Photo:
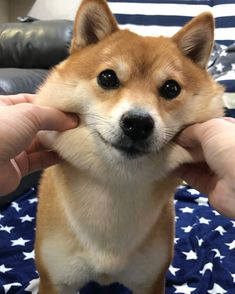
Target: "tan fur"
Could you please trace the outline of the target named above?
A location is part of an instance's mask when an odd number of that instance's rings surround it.
[[[78,114],[82,122],[77,128],[63,133],[51,132],[41,132],[40,137],[44,144],[58,152],[63,159],[62,163],[46,170],[43,175],[40,186],[40,198],[37,217],[36,250],[37,267],[40,274],[40,294],[71,294],[91,280],[104,284],[119,282],[130,288],[134,294],[164,294],[164,277],[172,258],[174,232],[173,193],[180,181],[173,176],[171,172],[182,163],[195,161],[186,150],[172,142],[175,135],[187,125],[222,115],[222,88],[212,80],[205,69],[213,40],[213,21],[211,15],[206,13],[193,20],[172,38],[160,37],[156,38],[139,36],[126,30],[119,30],[105,0],[84,0],[76,16],[74,35],[69,58],[54,68],[47,80],[38,93],[38,104],[56,107],[61,110]],[[119,122],[123,114],[132,109],[139,109],[149,113],[154,120],[155,126],[147,154],[134,158],[128,158],[110,144],[120,136]],[[105,90],[98,85],[97,77],[104,69],[114,69],[121,83],[117,89]],[[167,100],[160,96],[159,89],[165,81],[172,79],[178,81],[182,89],[180,95],[172,100]]]

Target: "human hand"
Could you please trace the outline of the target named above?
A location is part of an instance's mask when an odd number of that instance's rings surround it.
[[[17,94],[19,95],[4,96],[0,96],[0,181],[0,195],[5,195],[16,189],[20,182],[23,176],[34,171],[46,168],[59,162],[59,157],[55,152],[48,150],[41,144],[36,135],[39,130],[49,130],[64,131],[76,127],[78,124],[78,119],[74,116],[66,114],[56,109],[36,105],[32,103],[36,95],[24,94]]]
[[[235,119],[231,118],[220,118],[216,119],[212,119],[206,122],[190,126],[183,130],[176,139],[177,143],[188,150],[194,157],[201,158],[201,162],[194,164],[186,164],[177,169],[177,174],[190,185],[201,192],[207,194],[211,205],[217,210],[228,217],[235,218]]]

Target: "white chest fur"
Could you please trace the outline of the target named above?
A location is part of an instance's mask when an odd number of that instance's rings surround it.
[[[156,195],[154,185],[146,185],[142,183],[135,187],[112,186],[107,183],[106,185],[95,183],[93,178],[91,186],[87,177],[77,176],[73,173],[69,178],[69,185],[63,185],[63,180],[58,180],[58,187],[60,201],[64,208],[66,226],[69,226],[73,234],[72,240],[58,234],[54,235],[50,240],[44,241],[43,250],[44,261],[54,276],[55,281],[63,280],[65,285],[72,285],[73,289],[78,288],[86,282],[93,279],[102,283],[116,281],[122,282],[127,286],[134,288],[136,283],[145,284],[147,278],[149,284],[155,278],[165,264],[168,254],[166,240],[159,238],[158,232],[148,245],[148,248],[139,249],[153,228],[157,228],[156,224],[162,209],[168,198],[159,191],[159,195]],[[79,245],[76,251],[76,241]]]

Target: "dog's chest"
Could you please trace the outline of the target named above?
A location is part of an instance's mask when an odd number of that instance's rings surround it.
[[[162,209],[166,204],[169,194],[163,189],[157,190],[152,186],[142,183],[138,186],[125,188],[116,186],[115,189],[107,185],[100,185],[93,182],[89,183],[88,179],[76,178],[65,186],[62,179],[57,181],[58,192],[57,197],[57,203],[61,208],[63,221],[59,231],[50,232],[50,238],[43,240],[42,250],[43,261],[50,272],[53,272],[55,282],[62,280],[64,284],[77,288],[90,280],[94,280],[104,284],[118,281],[131,288],[136,281],[145,283],[144,279],[153,280],[162,269],[169,255],[169,242],[161,235],[161,231],[158,227],[158,223],[161,219]],[[142,275],[143,271],[147,274]]]
[[[120,187],[113,188],[96,185],[83,185],[80,181],[75,190],[74,186],[72,191],[76,191],[76,195],[71,195],[71,201],[64,203],[65,212],[67,221],[66,225],[70,227],[73,232],[75,237],[91,252],[103,251],[107,252],[111,252],[118,255],[126,255],[138,246],[151,228],[156,222],[164,204],[164,195],[156,195],[153,188],[146,185],[137,188],[127,189]]]
[[[88,282],[92,280],[98,282],[102,285],[118,282],[133,290],[136,286],[136,284],[142,285],[151,284],[154,280],[162,271],[169,256],[169,245],[166,239],[163,238],[159,239],[152,239],[146,247],[140,250],[136,250],[129,254],[121,255],[111,254],[110,252],[96,248],[97,251],[89,252],[81,250],[76,250],[76,245],[71,242],[68,238],[61,240],[61,237],[55,237],[49,240],[45,240],[42,249],[44,262],[47,267],[53,274],[53,279],[55,282],[59,281],[63,281],[63,284],[73,289],[77,289],[83,286]],[[127,247],[125,251],[129,251]]]

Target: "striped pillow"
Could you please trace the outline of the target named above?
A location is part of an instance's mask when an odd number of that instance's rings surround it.
[[[235,39],[235,0],[164,0],[152,0],[148,1],[140,0],[109,0],[109,5],[112,11],[116,16],[121,28],[128,28],[135,32],[144,35],[149,35],[153,36],[160,35],[171,36],[176,32],[188,21],[193,17],[205,11],[211,11],[215,18],[216,23],[215,38],[216,42],[226,45],[229,45],[233,43]]]

